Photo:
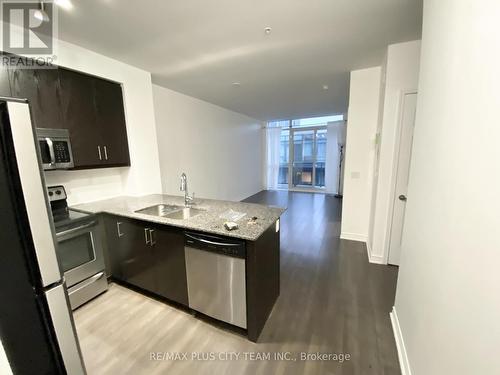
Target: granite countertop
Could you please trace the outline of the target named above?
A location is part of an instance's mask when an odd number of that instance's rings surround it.
[[[138,197],[124,196],[71,206],[70,209],[91,213],[105,213],[127,217],[135,219],[173,226],[253,241],[259,238],[262,233],[277,221],[286,209],[258,204],[195,198],[194,208],[205,210],[201,214],[187,219],[175,219],[138,213],[134,211],[159,204],[184,206],[184,197],[157,194]],[[230,209],[247,214],[238,220],[239,228],[232,231],[226,230],[223,224],[226,220],[218,217],[224,212]],[[257,220],[251,220],[254,216]]]

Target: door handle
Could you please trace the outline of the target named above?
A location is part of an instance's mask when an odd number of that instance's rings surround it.
[[[102,160],[102,157],[101,150],[100,146],[97,146],[98,150],[99,161],[100,160]]]
[[[144,230],[145,236],[145,242],[146,244],[150,244],[150,239],[148,238],[149,228],[145,228]]]
[[[150,246],[154,246],[156,243],[156,241],[154,239],[153,234],[154,236],[154,231],[153,229],[149,229],[150,239]]]
[[[45,140],[48,146],[49,150],[50,158],[51,160],[50,165],[54,165],[56,161],[55,158],[55,154],[54,150],[53,141],[50,139],[52,138],[45,138]]]
[[[104,148],[104,154],[105,160],[108,160],[107,146],[102,147]]]
[[[407,197],[404,195],[399,195],[398,199],[405,202],[406,200],[407,202]]]
[[[92,227],[96,225],[98,223],[95,221],[93,221],[75,228],[70,229],[60,232],[56,234],[56,238],[58,239],[71,234],[77,233],[82,231],[84,234],[87,230],[87,229]]]
[[[117,229],[118,237],[121,237],[125,235],[125,233],[122,233],[120,227],[122,223],[123,222],[117,222]]]

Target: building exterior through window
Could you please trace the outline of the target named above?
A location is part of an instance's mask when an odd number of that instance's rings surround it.
[[[278,187],[282,189],[300,189],[321,190],[325,188],[326,153],[327,147],[327,126],[328,122],[343,121],[344,115],[333,115],[320,117],[268,122],[268,127],[281,127],[280,148],[280,161],[278,181]]]

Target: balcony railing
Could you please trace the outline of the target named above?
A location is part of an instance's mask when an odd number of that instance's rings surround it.
[[[319,162],[315,163],[315,170],[313,174],[314,165],[312,162],[307,162],[299,163],[295,162],[293,168],[292,181],[293,187],[312,187],[321,188],[325,187],[325,162]],[[278,183],[284,186],[288,185],[289,177],[289,168],[288,164],[280,164]],[[313,176],[314,174],[314,182],[313,180]]]

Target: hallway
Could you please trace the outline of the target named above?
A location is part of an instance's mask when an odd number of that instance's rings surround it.
[[[330,374],[340,375],[355,374],[399,374],[398,360],[389,315],[393,304],[397,273],[397,269],[393,267],[369,264],[364,243],[339,240],[341,210],[340,201],[332,196],[321,194],[278,191],[263,191],[244,201],[289,207],[281,221],[281,293],[257,345],[239,335],[219,326],[199,320],[186,312],[114,284],[109,291],[76,311],[75,320],[89,374],[141,373],[204,374]],[[191,360],[191,352],[210,353],[236,352],[245,353],[289,352],[295,360],[276,360],[264,361],[245,358],[209,361],[173,360],[150,361],[150,352],[186,352]],[[340,361],[301,360],[301,352],[350,355],[350,360]]]

